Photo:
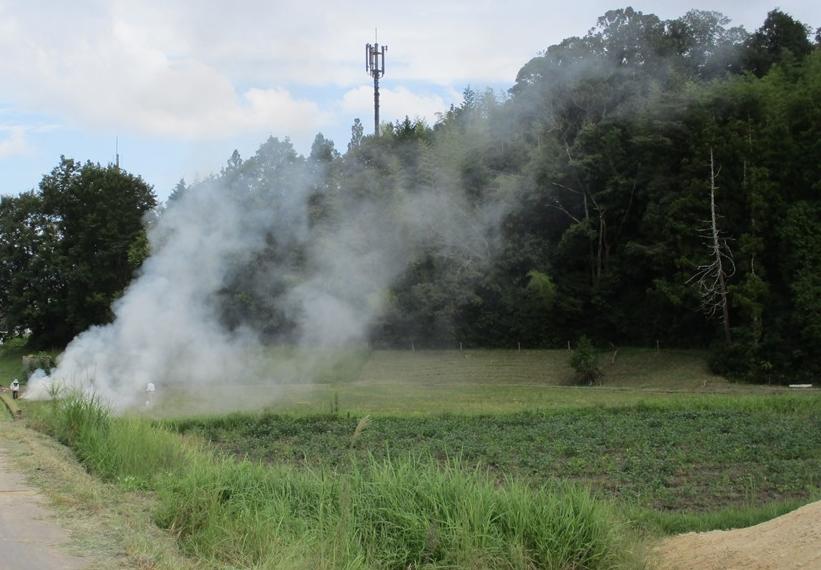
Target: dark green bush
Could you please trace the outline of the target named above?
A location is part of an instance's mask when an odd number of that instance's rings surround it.
[[[576,348],[571,355],[570,364],[576,373],[576,380],[578,383],[590,385],[596,382],[603,374],[598,365],[598,356],[589,338],[585,334],[578,340]]]

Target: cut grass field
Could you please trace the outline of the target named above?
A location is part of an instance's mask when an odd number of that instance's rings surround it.
[[[621,349],[613,363],[611,353],[601,355],[601,363],[605,374],[600,383],[591,387],[572,386],[573,374],[568,364],[569,354],[566,350],[387,351],[306,354],[275,351],[269,356],[268,382],[247,382],[240,378],[195,390],[159,386],[161,399],[151,413],[156,417],[178,417],[182,415],[225,412],[265,408],[274,412],[308,415],[332,411],[387,415],[487,414],[577,407],[634,405],[645,401],[677,401],[714,394],[733,394],[742,399],[775,392],[783,392],[785,388],[733,384],[709,371],[704,353],[696,351]]]
[[[382,383],[389,382],[404,385],[422,381],[434,384],[442,382],[452,384],[565,385],[572,382],[573,371],[569,364],[570,351],[565,350],[437,350],[416,351],[386,350],[374,351],[364,364],[359,380],[364,383]],[[612,352],[600,354],[600,364],[605,372],[602,385],[638,388],[672,388],[684,390],[702,387],[706,383],[728,384],[723,378],[713,375],[706,366],[705,354],[699,351],[657,351],[646,349],[623,349],[614,356]]]

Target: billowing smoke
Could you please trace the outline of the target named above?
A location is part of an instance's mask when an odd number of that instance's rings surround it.
[[[272,342],[296,347],[305,355],[318,348],[348,346],[366,340],[370,324],[382,312],[390,285],[421,252],[435,250],[466,264],[485,264],[494,255],[498,224],[505,208],[503,199],[486,199],[476,206],[454,181],[459,177],[439,165],[422,187],[406,183],[399,175],[379,180],[379,191],[359,194],[328,183],[327,166],[296,156],[288,144],[270,138],[255,156],[241,165],[236,161],[219,175],[188,189],[162,213],[148,231],[152,253],[122,297],[113,304],[114,322],[88,329],[69,344],[49,382],[95,393],[119,410],[144,403],[148,382],[162,389],[205,390],[217,383],[266,382],[274,392],[278,383],[310,380],[310,364],[272,367],[265,354]],[[253,292],[262,313],[290,322],[273,335],[263,326],[227,312],[225,292],[242,279]],[[42,379],[32,385],[30,396],[43,395]],[[318,200],[323,204],[324,214],[311,213]]]
[[[71,342],[52,376],[54,380],[69,386],[92,390],[117,407],[125,407],[137,403],[147,383],[185,382],[195,378],[204,384],[220,381],[242,373],[247,361],[240,357],[255,342],[250,332],[239,330],[229,333],[220,323],[212,305],[213,293],[222,287],[232,265],[245,262],[261,245],[262,212],[243,210],[237,200],[215,182],[201,185],[164,213],[150,234],[154,253],[144,264],[139,275],[112,308],[116,318],[110,325],[90,328]]]

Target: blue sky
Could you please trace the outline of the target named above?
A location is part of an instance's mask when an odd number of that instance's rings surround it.
[[[11,194],[30,189],[57,164],[60,155],[104,163],[113,161],[118,137],[122,167],[147,179],[162,200],[181,176],[191,181],[218,170],[235,147],[247,158],[268,135],[291,138],[299,152],[306,152],[317,131],[333,139],[340,150],[346,147],[353,118],[360,117],[369,132],[372,127],[372,84],[364,69],[364,44],[374,40],[374,26],[379,25],[379,41],[388,44],[387,73],[382,83],[382,120],[397,120],[406,114],[434,121],[436,113],[461,100],[463,87],[508,89],[521,65],[547,46],[569,36],[584,34],[606,10],[620,6],[612,2],[493,1],[339,2],[309,2],[185,0],[146,1],[130,0],[22,1],[0,0],[0,193]],[[761,1],[661,2],[632,2],[634,8],[666,18],[678,17],[691,8],[720,11],[750,31],[758,27],[775,4]],[[821,25],[821,2],[781,1],[777,6],[814,28]]]

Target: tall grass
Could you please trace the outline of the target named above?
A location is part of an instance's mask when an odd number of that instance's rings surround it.
[[[795,499],[775,501],[767,504],[725,508],[715,511],[703,513],[659,511],[640,507],[633,507],[627,510],[633,525],[647,532],[659,535],[670,535],[691,532],[703,532],[715,530],[724,530],[749,527],[768,521],[797,509],[814,500],[821,500],[821,493],[815,492],[808,501]]]
[[[281,557],[290,560],[311,552],[310,562],[316,567],[409,568],[619,568],[639,558],[613,512],[579,488],[566,486],[534,490],[510,480],[499,487],[486,478],[452,463],[442,468],[422,459],[397,461],[369,461],[343,476],[224,460],[200,462],[183,476],[163,485],[159,523],[178,533],[186,549],[195,555],[245,567],[251,565],[276,566]]]
[[[55,401],[49,413],[39,418],[39,422],[59,441],[72,448],[80,460],[89,470],[105,479],[123,481],[134,487],[151,488],[164,474],[181,472],[186,464],[191,450],[181,445],[178,436],[160,427],[154,426],[138,418],[113,418],[105,406],[97,398],[71,394],[63,399]]]
[[[378,461],[371,456],[343,474],[281,466],[272,467],[214,455],[185,442],[177,435],[138,419],[113,418],[97,400],[72,396],[55,405],[44,421],[51,433],[71,447],[90,470],[108,479],[133,482],[157,492],[159,506],[156,516],[158,524],[175,532],[187,553],[206,562],[233,567],[274,568],[526,568],[566,569],[631,567],[641,565],[634,540],[608,505],[594,500],[585,489],[561,485],[536,489],[511,480],[499,483],[452,460],[443,466],[424,458]]]

